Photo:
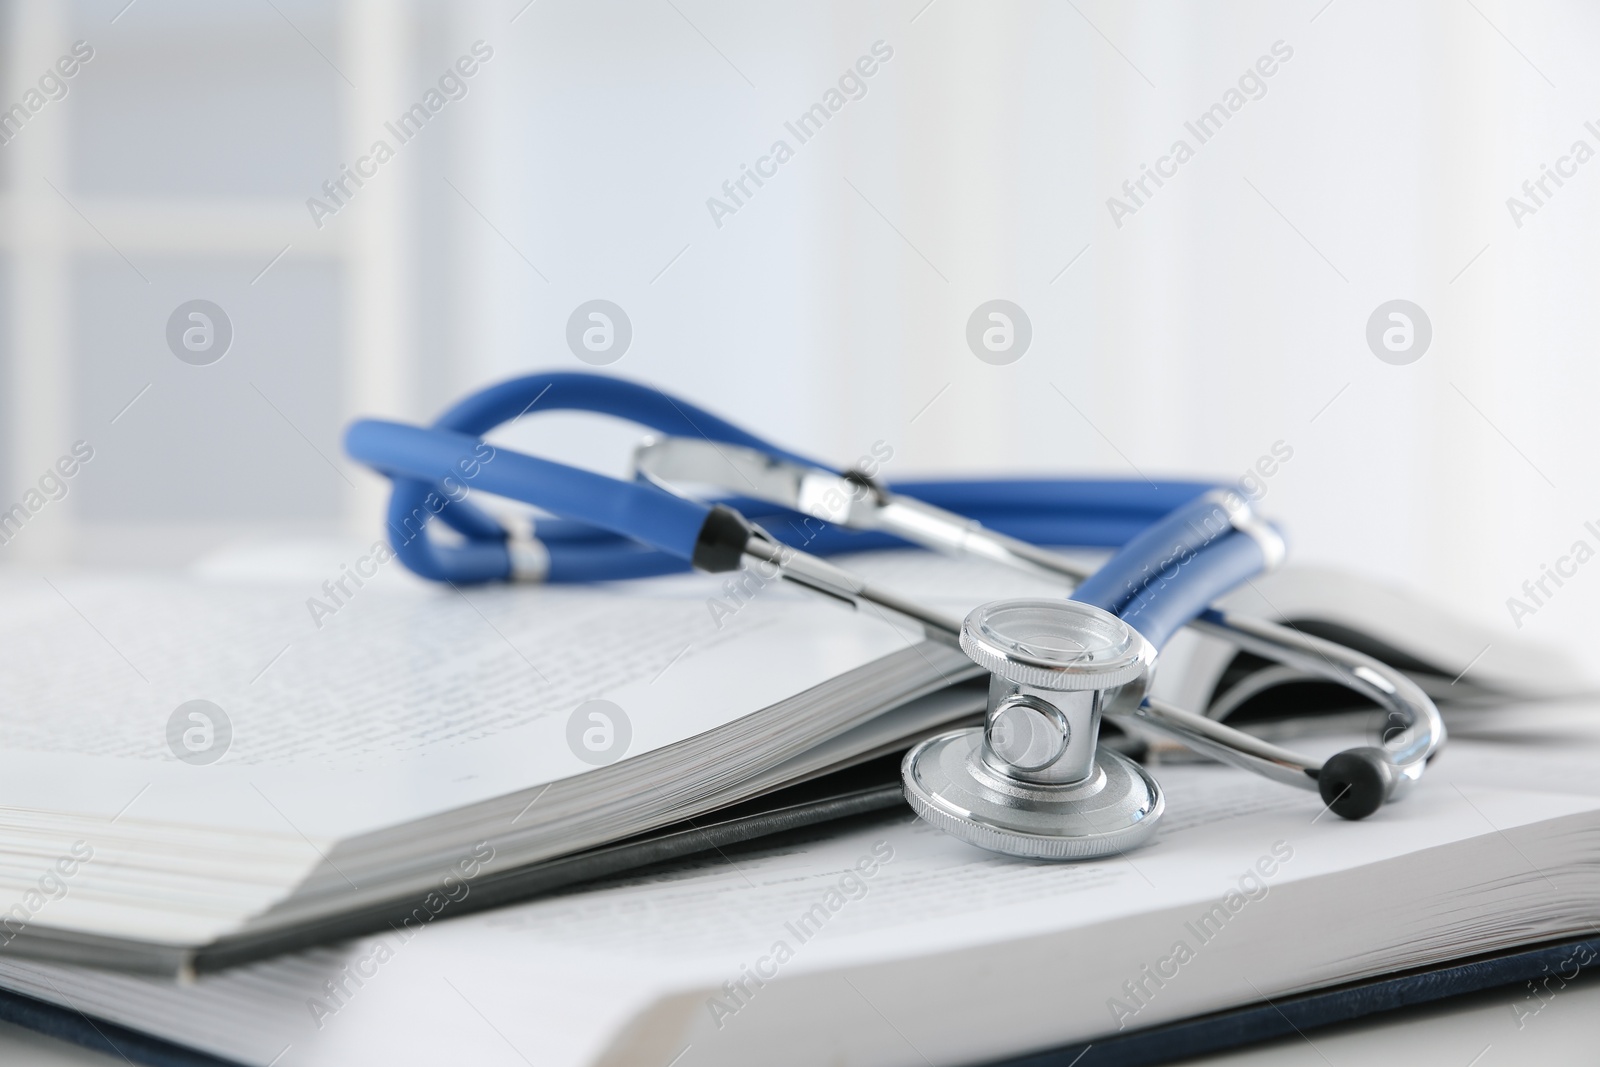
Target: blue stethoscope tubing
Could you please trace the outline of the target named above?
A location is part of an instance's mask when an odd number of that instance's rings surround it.
[[[394,482],[387,518],[393,548],[404,565],[424,578],[461,584],[508,580],[514,573],[506,528],[459,493],[460,486],[533,505],[557,518],[537,520],[537,535],[549,557],[549,582],[586,582],[644,577],[708,566],[707,538],[727,525],[713,520],[731,506],[775,537],[816,556],[906,544],[891,535],[824,525],[766,501],[735,498],[714,504],[675,495],[644,481],[628,482],[482,442],[483,435],[520,417],[557,410],[577,410],[624,419],[662,433],[751,448],[788,461],[838,474],[838,470],[778,447],[703,409],[653,388],[603,374],[549,371],[503,381],[461,400],[427,428],[383,420],[359,419],[346,430],[345,450]],[[1208,605],[1266,567],[1268,560],[1258,540],[1231,525],[1214,483],[1063,479],[906,481],[886,488],[979,521],[1003,533],[1043,545],[1119,548],[1071,597],[1120,615],[1159,649],[1173,632],[1207,610]],[[429,538],[425,524],[434,516],[462,536],[457,544]]]

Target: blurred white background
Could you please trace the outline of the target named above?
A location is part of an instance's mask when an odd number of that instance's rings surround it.
[[[1414,588],[1503,634],[1556,643],[1583,658],[1600,631],[1600,564],[1581,567],[1517,632],[1506,602],[1581,538],[1600,548],[1600,496],[1591,473],[1600,162],[1580,166],[1518,225],[1506,202],[1583,140],[1600,150],[1598,8],[1485,0],[1192,4],[961,2],[746,4],[706,0],[538,1],[15,0],[3,6],[4,106],[25,108],[0,128],[0,358],[5,366],[0,511],[81,439],[95,458],[0,551],[0,559],[31,565],[178,563],[241,537],[378,532],[382,485],[340,454],[340,427],[356,413],[428,419],[466,389],[533,368],[585,368],[565,343],[567,317],[585,300],[613,300],[632,321],[632,345],[609,370],[678,392],[799,450],[848,463],[881,438],[896,450],[884,475],[1019,471],[1238,477],[1281,442],[1294,453],[1267,481],[1263,507],[1289,529],[1297,560],[1344,564]],[[320,228],[306,202],[359,158],[479,40],[493,57]],[[523,438],[531,447],[617,469],[632,432],[549,415]],[[190,366],[168,350],[167,318],[192,298],[223,307],[235,336],[220,362]],[[967,347],[968,316],[997,297],[1024,308],[1034,335],[1017,362],[990,366]],[[1414,363],[1390,365],[1367,346],[1368,316],[1392,299],[1414,301],[1431,320],[1432,343]],[[879,42],[893,54],[807,143],[786,129]],[[715,219],[706,202],[782,138],[795,154],[731,215]],[[1107,202],[1183,138],[1195,153],[1132,214],[1115,220]],[[1273,75],[1246,82],[1241,105],[1204,145],[1187,128],[1276,50]],[[79,40],[93,50],[56,99],[28,95]]]

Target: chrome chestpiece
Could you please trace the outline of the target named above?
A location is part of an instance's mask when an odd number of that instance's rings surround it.
[[[991,673],[985,726],[951,732],[925,741],[907,754],[903,767],[906,796],[919,815],[953,835],[990,850],[1031,858],[1080,859],[1115,853],[1140,845],[1153,833],[1165,807],[1160,787],[1139,765],[1097,742],[1103,713],[1132,713],[1142,701],[1157,657],[1154,647],[1129,625],[1107,611],[1071,600],[1024,599],[985,603],[967,616],[960,630],[959,645],[973,661]]]

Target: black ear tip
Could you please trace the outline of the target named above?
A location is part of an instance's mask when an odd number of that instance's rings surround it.
[[[1391,765],[1382,750],[1371,748],[1356,748],[1337,753],[1324,762],[1317,779],[1319,792],[1325,804],[1336,814],[1345,819],[1356,820],[1369,816],[1381,807],[1387,796],[1391,775]]]

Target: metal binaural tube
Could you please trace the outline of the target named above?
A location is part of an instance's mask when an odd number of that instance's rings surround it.
[[[854,528],[879,530],[939,552],[972,555],[1025,571],[1055,577],[1075,587],[1088,577],[1086,570],[1055,552],[994,531],[973,520],[915,499],[867,489],[832,473],[769,455],[722,445],[716,459],[726,467],[732,451],[747,480],[761,495],[796,508],[827,495],[818,489],[826,481],[843,505],[830,509],[829,519]],[[1445,725],[1431,699],[1405,675],[1383,663],[1345,647],[1276,623],[1210,610],[1188,623],[1192,628],[1290,668],[1333,681],[1377,703],[1390,717],[1382,739],[1383,756],[1393,765],[1387,796],[1398,797],[1422,774],[1428,760],[1446,741]],[[1203,753],[1296,786],[1315,789],[1322,763],[1267,743],[1235,729],[1154,699],[1138,703],[1120,701],[1106,713],[1132,720]],[[919,622],[933,638],[954,644],[961,621],[866,583],[841,568],[769,539],[752,538],[745,553],[754,560],[777,566],[783,578],[855,605],[873,604]],[[710,453],[694,441],[671,439],[642,445],[637,459],[658,483],[689,474],[715,481]],[[1256,542],[1269,566],[1281,556],[1281,540],[1236,496],[1213,500],[1235,528]]]
[[[857,606],[864,602],[887,609],[920,623],[930,637],[950,645],[957,645],[961,626],[961,620],[869,584],[847,571],[817,557],[762,536],[751,537],[744,550],[746,557],[776,567],[781,578],[811,590]]]
[[[1384,728],[1382,745],[1398,773],[1390,795],[1400,796],[1423,772],[1429,759],[1446,742],[1447,730],[1437,707],[1415,682],[1387,664],[1342,645],[1274,622],[1214,611],[1190,623],[1198,631],[1227,640],[1238,647],[1284,665],[1337,682],[1377,703],[1399,722]]]
[[[1249,770],[1276,781],[1314,792],[1318,790],[1317,776],[1322,763],[1282,748],[1214,720],[1176,707],[1158,699],[1147,697],[1138,707],[1112,716],[1129,720],[1179,742],[1194,750],[1223,762]]]

